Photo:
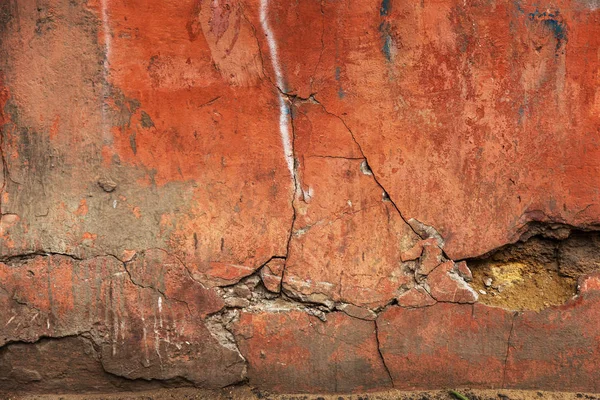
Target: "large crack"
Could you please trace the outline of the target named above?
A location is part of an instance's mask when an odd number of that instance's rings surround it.
[[[426,239],[426,237],[422,236],[404,216],[399,208],[396,203],[385,188],[378,179],[375,173],[370,166],[368,159],[362,147],[356,138],[353,132],[349,126],[344,119],[340,116],[336,114],[329,111],[325,106],[325,105],[317,100],[315,95],[311,95],[312,99],[321,106],[324,112],[338,119],[342,123],[349,133],[351,138],[358,148],[361,155],[365,161],[367,168],[371,171],[374,182],[378,185],[392,205],[400,217],[410,228],[415,234],[422,239]]]
[[[5,154],[4,128],[0,126],[0,160],[2,163],[2,184],[0,187],[0,218],[4,212],[3,202],[4,194],[7,186],[7,182],[9,178],[8,169],[8,165]],[[0,110],[0,114],[4,111]]]
[[[502,384],[502,388],[505,388],[507,367],[511,345],[511,342],[513,334],[514,329],[515,321],[519,314],[518,312],[513,312],[513,314],[511,320],[511,326],[509,334],[507,341],[507,345],[506,354],[504,360],[503,367]]]
[[[378,355],[381,360],[392,385],[394,384],[391,372],[385,361],[384,354],[380,341],[380,333],[376,318],[388,308],[397,306],[397,300],[393,300],[380,309],[372,310],[374,318],[361,317],[344,309],[344,303],[334,303],[329,306],[304,300],[300,298],[292,298],[280,289],[279,293],[267,291],[260,275],[261,269],[266,267],[267,263],[251,275],[244,278],[235,284],[214,288],[227,303],[227,298],[241,298],[245,296],[248,301],[225,307],[204,319],[211,334],[216,337],[221,345],[235,351],[240,355],[247,367],[248,362],[240,351],[236,338],[231,328],[232,323],[236,321],[241,313],[272,313],[294,311],[301,311],[319,318],[323,323],[327,323],[329,313],[342,312],[351,318],[374,321]],[[15,263],[26,263],[37,257],[59,256],[68,257],[78,262],[86,260],[71,254],[57,253],[36,252],[2,258],[3,260]],[[505,385],[508,361],[511,348],[511,343],[514,333],[515,321],[519,314],[515,312],[512,317],[511,327],[509,332],[502,374],[503,378],[503,388]],[[139,282],[124,263],[130,281],[137,287],[156,291],[169,300],[164,292],[156,288]],[[238,384],[243,384],[246,380],[247,376],[243,373]],[[105,256],[96,256],[88,259],[110,256],[119,259],[109,254]],[[41,336],[36,340],[28,343],[34,343],[45,337]],[[80,335],[83,331],[74,335]],[[16,340],[12,342],[20,342]]]
[[[289,103],[289,98],[286,98],[288,102],[287,108],[290,116],[289,120],[290,122],[292,136],[291,139],[291,148],[293,159],[293,165],[294,173],[292,174],[293,184],[293,192],[291,200],[292,218],[290,229],[286,245],[286,260],[284,263],[281,278],[281,283],[280,290],[282,293],[284,289],[283,284],[285,281],[285,277],[287,262],[289,259],[294,232],[294,229],[297,217],[296,202],[299,193],[301,189],[298,180],[298,167],[295,148],[296,133],[294,123],[294,118],[292,112],[293,103]]]
[[[193,314],[187,301],[170,296],[162,290],[153,285],[145,284],[139,281],[128,267],[127,263],[112,254],[100,255],[87,258],[82,258],[72,254],[39,251],[4,257],[2,261],[10,263],[15,267],[20,266],[25,268],[28,262],[40,257],[64,257],[77,262],[84,262],[100,258],[112,258],[116,260],[118,265],[130,283],[141,290],[150,290],[167,300],[182,304],[186,307],[188,314],[193,318]],[[57,340],[70,337],[87,337],[97,347],[107,343],[99,332],[92,333],[91,329],[77,329],[73,331],[68,328],[56,331],[52,334],[34,334],[25,339],[19,336],[7,340],[0,346],[0,350],[16,343],[35,344],[43,340]],[[162,383],[175,382],[174,386],[182,386],[181,383],[187,382],[186,386],[202,386],[202,383],[189,381],[185,376],[179,374],[174,378],[133,378],[107,370],[101,359],[101,353],[98,353],[102,367],[105,373],[130,381],[158,381]],[[240,351],[235,340],[226,345],[214,335],[214,330],[211,324],[211,318],[198,315],[210,333],[218,342],[222,346],[237,353],[244,367],[239,380],[244,381],[246,377],[247,362]],[[6,288],[0,286],[0,290],[5,292],[14,301],[18,304],[39,311],[39,309],[20,299],[10,294]],[[228,312],[225,307],[218,312]],[[114,305],[107,306],[112,310]],[[95,322],[93,331],[97,329]],[[106,320],[103,324],[109,324]]]
[[[9,265],[22,264],[39,257],[52,257],[56,256],[61,257],[65,257],[77,262],[91,261],[98,258],[107,257],[114,258],[123,268],[123,270],[127,275],[131,283],[136,286],[143,289],[150,289],[155,291],[164,297],[165,299],[175,301],[184,304],[191,313],[189,305],[186,301],[168,296],[165,292],[151,285],[143,285],[136,280],[127,266],[128,262],[124,262],[119,258],[112,254],[98,255],[87,258],[83,258],[73,254],[60,252],[40,251],[33,252],[14,255],[0,257],[0,262]],[[18,304],[29,305],[26,303],[20,303]],[[136,258],[134,257],[129,262],[131,262]]]
[[[394,381],[391,372],[386,363],[384,355],[383,356],[379,335],[379,331],[378,324],[377,320],[374,321],[375,331],[375,335],[378,353],[384,368],[385,369],[390,381],[392,387],[395,387]]]

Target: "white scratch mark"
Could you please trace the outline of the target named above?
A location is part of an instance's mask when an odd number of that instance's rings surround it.
[[[283,77],[279,63],[277,45],[275,38],[268,21],[268,14],[269,0],[261,0],[260,11],[260,19],[261,25],[267,39],[269,49],[277,86],[279,90],[278,94],[280,109],[279,127],[284,151],[284,156],[291,176],[297,183],[297,177],[294,165],[294,158],[289,130],[290,122],[290,110],[285,100],[283,94],[279,91],[284,90],[284,84]]]
[[[125,318],[121,319],[120,325],[121,337],[122,343],[124,343],[125,337]]]
[[[141,312],[141,316],[143,331],[143,338],[145,354],[146,367],[150,365],[149,354],[149,352],[147,340],[147,332],[144,315],[142,308]]]
[[[158,356],[161,369],[162,370],[163,369],[163,365],[162,358],[160,351],[160,343],[161,339],[159,330],[158,330],[156,314],[154,314],[154,345],[155,351]]]
[[[115,209],[117,205],[117,200],[115,200],[117,199],[113,200],[112,207],[113,205],[113,209]]]
[[[7,326],[14,320],[15,316],[13,315],[8,321],[5,325],[5,327]]]
[[[111,306],[113,310],[112,315],[113,313],[113,326],[112,347],[112,355],[115,356],[116,354],[117,349],[116,349],[119,332],[119,316],[116,311],[116,306],[115,304],[114,293],[111,297]]]
[[[47,320],[47,328],[49,331],[50,327],[50,323],[48,318]]]
[[[583,0],[584,5],[588,7],[590,10],[594,11],[599,8],[600,8],[600,0]]]

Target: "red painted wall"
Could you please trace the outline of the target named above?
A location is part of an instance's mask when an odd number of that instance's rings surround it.
[[[11,391],[27,383],[29,390],[115,390],[138,387],[116,377],[215,388],[243,382],[283,392],[342,392],[390,388],[435,388],[449,386],[504,387],[595,391],[598,370],[597,277],[585,277],[578,295],[563,306],[521,313],[480,305],[468,266],[458,260],[479,256],[518,240],[532,223],[594,231],[600,223],[600,5],[596,0],[517,1],[285,0],[6,0],[0,4],[0,114],[1,134],[0,213],[0,386]],[[14,354],[21,345],[48,366],[58,357],[72,357],[73,371],[89,362],[99,373],[56,379]]]

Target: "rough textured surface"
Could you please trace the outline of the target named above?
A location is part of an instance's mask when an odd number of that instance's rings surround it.
[[[425,386],[435,388],[469,386],[502,387],[503,377],[503,368],[511,326],[512,314],[503,310],[477,305],[437,304],[430,307],[413,309],[406,309],[398,307],[390,308],[377,319],[381,352],[393,378],[395,387],[402,389],[419,389]],[[443,369],[443,373],[438,372]]]
[[[597,138],[600,114],[598,82],[600,31],[597,3],[592,1],[564,0],[543,4],[532,1],[472,1],[449,0],[432,2],[373,1],[323,4],[324,31],[303,29],[303,22],[314,16],[307,1],[290,8],[278,7],[278,12],[301,16],[275,26],[280,28],[282,63],[298,73],[288,74],[289,88],[303,95],[311,91],[333,113],[343,116],[369,161],[369,165],[404,215],[435,227],[445,239],[447,255],[458,259],[483,253],[516,239],[529,221],[563,222],[583,226],[597,225],[599,212],[597,200],[599,153]],[[307,44],[322,36],[323,56],[315,72],[298,67],[307,58],[306,53],[286,44],[301,36]]]
[[[57,338],[80,335],[88,336],[97,349],[102,368],[107,372],[130,379],[156,379],[163,380],[182,378],[203,386],[217,388],[239,381],[245,372],[244,360],[237,351],[223,347],[211,334],[202,319],[209,313],[219,311],[223,306],[222,300],[212,291],[205,289],[198,282],[183,278],[184,286],[177,280],[188,273],[180,264],[170,264],[164,257],[161,264],[134,261],[129,267],[112,257],[96,257],[85,262],[58,255],[54,256],[36,256],[30,259],[0,264],[0,275],[3,285],[0,295],[4,305],[0,338],[2,344],[14,342],[37,342],[41,337]],[[146,268],[149,281],[138,278],[136,268]],[[8,361],[8,370],[23,368]],[[77,388],[66,385],[62,390],[73,390]],[[185,289],[183,296],[178,297],[180,289]],[[211,364],[211,369],[203,368],[207,362]],[[168,274],[159,268],[167,267]]]
[[[289,312],[285,313],[242,314],[235,330],[241,350],[249,362],[248,375],[251,383],[261,388],[283,392],[343,392],[387,387],[391,387],[391,382],[378,351],[375,322],[358,320],[341,313],[328,314],[326,323],[305,313]]]
[[[507,353],[506,374],[506,386],[528,388],[541,386],[554,390],[579,390],[584,387],[594,392],[600,391],[595,370],[599,362],[600,356],[597,345],[599,338],[599,317],[600,293],[598,287],[600,276],[596,276],[585,278],[580,286],[583,295],[561,307],[542,311],[538,313],[528,312],[514,320],[514,330]],[[563,378],[557,380],[557,375]]]
[[[0,10],[0,390],[75,392],[149,389],[167,386],[194,386],[214,389],[243,383],[284,392],[349,392],[391,388],[437,388],[447,386],[507,387],[595,391],[598,370],[596,309],[600,260],[600,4],[595,0],[517,1],[281,0],[4,0]]]
[[[527,311],[519,313],[481,305],[437,304],[430,307],[414,309],[393,307],[381,314],[377,321],[381,354],[397,388],[408,389],[478,386],[497,388],[513,387],[576,391],[585,388],[593,392],[598,391],[595,377],[598,354],[595,344],[598,340],[598,317],[600,278],[597,274],[581,278],[579,295],[562,306],[537,312]]]

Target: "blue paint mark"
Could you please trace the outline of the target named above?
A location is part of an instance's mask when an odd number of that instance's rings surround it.
[[[557,41],[556,50],[558,51],[562,44],[568,41],[567,30],[567,25],[560,16],[558,9],[555,13],[549,12],[545,12],[541,13],[537,10],[534,12],[529,14],[529,19],[543,24],[553,35]]]
[[[341,78],[341,69],[339,66],[335,68],[335,80],[339,82]],[[341,86],[340,86],[337,93],[339,98],[342,99],[345,97],[345,93]]]
[[[384,43],[382,49],[383,52],[388,62],[392,62],[392,58],[391,49],[393,45],[392,39],[390,35],[386,33],[384,36]]]
[[[521,0],[515,0],[514,3],[514,4],[519,12],[522,14],[526,13],[525,12],[521,5]]]
[[[391,0],[382,0],[380,11],[380,16],[387,16],[391,10]]]
[[[554,19],[546,19],[548,20],[544,20],[544,24],[554,33],[555,38],[559,41],[561,41],[566,40],[567,36],[566,31],[566,26],[562,23]]]
[[[521,126],[526,119],[528,115],[529,111],[529,103],[527,98],[525,98],[524,101],[519,107],[518,111],[519,117],[518,122]]]
[[[389,32],[390,26],[388,22],[382,22],[379,27],[379,30],[381,33],[383,41],[382,51],[388,62],[392,62],[392,55],[393,41],[392,37]]]

